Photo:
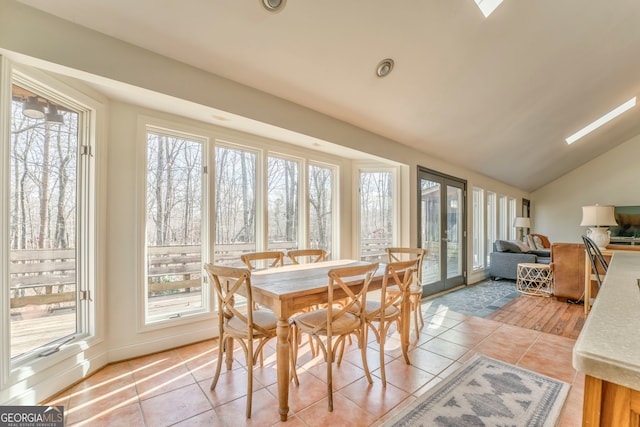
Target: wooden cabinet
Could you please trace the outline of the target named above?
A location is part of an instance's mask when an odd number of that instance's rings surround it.
[[[585,379],[583,415],[583,426],[596,427],[596,426],[609,427],[625,427],[627,426],[640,427],[640,391],[632,389],[587,375]]]

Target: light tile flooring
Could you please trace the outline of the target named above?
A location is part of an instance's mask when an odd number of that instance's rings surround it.
[[[574,340],[507,325],[482,318],[454,312],[443,304],[426,302],[424,306],[425,325],[417,336],[412,332],[410,353],[411,365],[406,365],[401,356],[396,335],[392,336],[384,353],[388,385],[384,389],[379,379],[379,353],[375,340],[368,343],[368,362],[374,378],[372,386],[366,380],[356,342],[349,346],[340,367],[334,369],[334,412],[327,412],[326,366],[320,357],[312,358],[307,345],[301,346],[298,364],[299,386],[291,385],[289,402],[290,410],[287,427],[340,425],[359,426],[378,425],[448,375],[477,352],[524,367],[570,383],[572,387],[560,420],[559,426],[579,426],[581,419],[584,376],[572,368],[571,359]],[[273,341],[265,351],[264,367],[255,367],[252,419],[245,419],[247,373],[242,352],[238,350],[232,371],[223,370],[219,384],[213,392],[209,390],[217,354],[217,339],[204,342],[108,366],[46,403],[65,406],[67,426],[116,426],[230,426],[247,425],[266,426],[279,424],[275,361]]]

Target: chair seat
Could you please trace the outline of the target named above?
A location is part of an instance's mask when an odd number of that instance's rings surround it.
[[[382,305],[379,301],[366,301],[365,311],[367,319],[375,321],[381,317],[379,311]],[[391,305],[386,307],[383,314],[385,319],[394,318],[398,316],[401,310],[395,305]],[[372,317],[372,314],[378,312],[378,314]]]
[[[264,329],[275,331],[277,326],[277,319],[272,311],[266,310],[255,310],[253,313],[253,323]],[[247,328],[247,324],[236,317],[231,317],[226,323],[226,324],[230,331],[238,335],[246,335]],[[256,331],[253,336],[258,336],[263,335]]]
[[[315,329],[327,321],[327,309],[321,309],[301,314],[294,319],[295,324],[305,332],[316,331],[315,334],[322,335],[327,335],[326,325],[317,331]],[[360,319],[352,313],[345,313],[332,323],[332,330],[334,335],[339,335],[357,329],[360,325]]]

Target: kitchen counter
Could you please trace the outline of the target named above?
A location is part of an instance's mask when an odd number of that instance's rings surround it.
[[[640,321],[640,288],[638,284],[640,277],[640,252],[615,251],[604,281],[573,350],[573,368],[586,374],[583,416],[583,425],[630,425],[631,420],[640,421],[640,391]]]

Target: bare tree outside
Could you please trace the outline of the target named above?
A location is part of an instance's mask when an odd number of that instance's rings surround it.
[[[151,131],[147,132],[147,186],[146,209],[147,270],[147,317],[172,315],[199,309],[203,307],[201,288],[202,246],[202,143],[180,136]]]
[[[284,250],[296,249],[298,245],[298,214],[299,204],[298,190],[299,162],[269,156],[267,170],[268,229],[268,241],[270,249]]]
[[[333,207],[332,203],[333,177],[333,169],[315,165],[309,165],[309,243],[311,248],[318,248],[326,250],[330,258],[330,251],[332,247],[332,227]]]
[[[393,205],[392,182],[393,174],[389,171],[360,172],[360,213],[361,235],[361,259],[369,261],[379,260],[383,261],[387,258],[383,248],[393,245]]]
[[[215,251],[214,256],[215,262],[219,264],[241,266],[240,255],[244,253],[256,251],[256,153],[223,146],[216,146],[215,191]]]
[[[77,189],[75,184],[78,166],[78,126],[79,114],[58,104],[54,101],[17,85],[13,85],[11,119],[9,235],[10,243],[10,277],[11,357],[15,357],[76,333],[76,293],[77,289],[76,262]],[[23,108],[28,97],[36,100],[41,109],[48,113],[42,118],[31,118],[23,115]],[[61,116],[51,115],[54,108]],[[50,319],[56,315],[55,323]]]

